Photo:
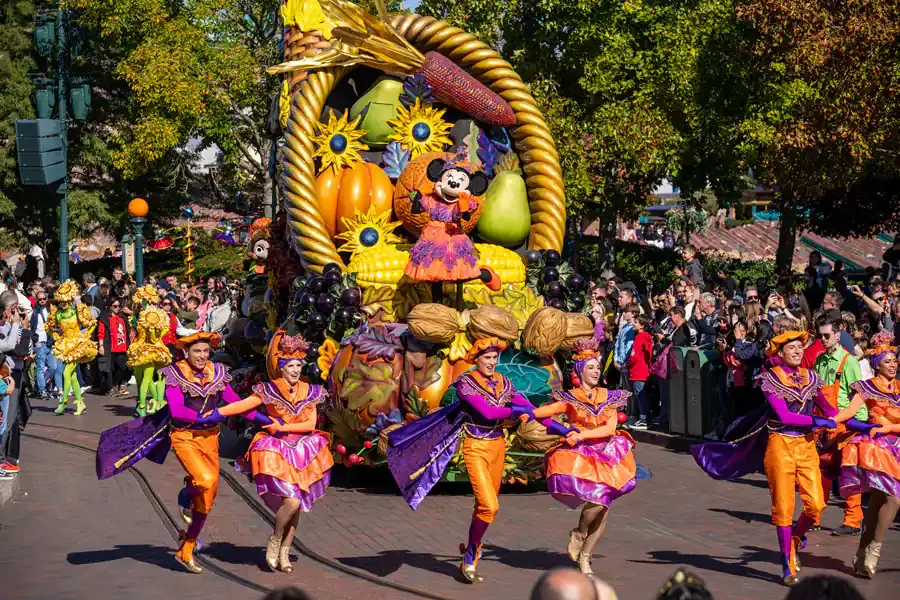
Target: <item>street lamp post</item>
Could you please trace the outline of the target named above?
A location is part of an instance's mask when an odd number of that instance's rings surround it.
[[[142,286],[144,282],[143,245],[143,226],[146,221],[146,217],[149,211],[148,203],[143,198],[135,198],[128,204],[128,211],[131,217],[130,220],[134,236],[135,252],[135,280],[138,286]]]

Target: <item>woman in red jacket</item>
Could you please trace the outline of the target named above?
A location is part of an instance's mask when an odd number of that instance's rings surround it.
[[[632,425],[632,429],[646,430],[648,426],[649,399],[647,395],[646,382],[649,376],[649,371],[652,360],[652,352],[653,344],[651,336],[648,332],[649,324],[649,317],[640,314],[633,322],[633,326],[636,333],[630,355],[627,362],[629,380],[632,384],[634,394],[637,398],[639,419]]]

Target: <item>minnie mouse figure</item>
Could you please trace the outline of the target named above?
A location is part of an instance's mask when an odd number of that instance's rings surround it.
[[[468,219],[477,206],[478,198],[487,190],[489,179],[484,173],[475,169],[468,160],[464,146],[450,159],[435,159],[427,166],[427,178],[435,184],[433,194],[424,195],[418,191],[413,192],[411,209],[414,214],[428,212],[430,221],[410,251],[410,258],[405,268],[405,274],[414,280],[432,283],[432,300],[439,303],[442,298],[441,284],[446,281],[460,282],[457,291],[457,305],[461,304],[461,282],[480,279],[493,291],[500,290],[500,279],[492,269],[478,266],[478,254],[472,241],[465,232],[460,220]]]

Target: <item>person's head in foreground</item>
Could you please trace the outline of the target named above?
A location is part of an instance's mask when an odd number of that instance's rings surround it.
[[[665,599],[686,600],[712,600],[712,595],[706,586],[705,582],[695,574],[689,571],[679,568],[673,574],[663,585],[660,589],[657,595],[657,600]]]
[[[865,600],[864,597],[850,580],[840,577],[829,575],[817,575],[804,578],[790,588],[784,600]]]
[[[531,600],[618,600],[615,591],[609,584],[599,579],[589,577],[574,568],[557,568],[546,573],[539,578],[532,590],[530,596]]]

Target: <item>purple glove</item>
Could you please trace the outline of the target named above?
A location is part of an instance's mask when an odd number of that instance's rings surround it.
[[[199,416],[195,423],[199,425],[208,425],[217,424],[225,421],[226,417],[222,416],[216,407],[209,416]]]
[[[529,404],[511,404],[511,419],[515,420],[524,414],[528,415],[530,419],[534,419],[533,407]]]
[[[834,429],[838,426],[834,420],[828,418],[813,416],[812,418],[814,427],[819,428],[823,427],[830,429]]]
[[[562,437],[566,437],[569,433],[574,432],[581,432],[577,428],[571,427],[567,427],[561,423],[552,419],[549,424],[546,428],[548,433],[552,435],[557,435]]]
[[[254,411],[253,415],[248,417],[248,420],[258,425],[264,426],[272,424],[273,420],[267,415],[258,411]]]
[[[845,425],[847,429],[853,431],[866,435],[868,435],[871,429],[880,426],[875,423],[867,423],[859,421],[854,418],[846,420]]]

